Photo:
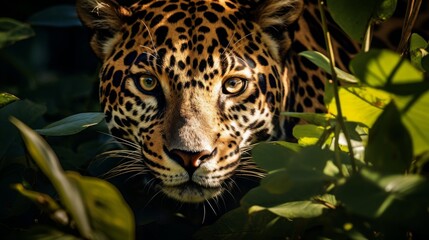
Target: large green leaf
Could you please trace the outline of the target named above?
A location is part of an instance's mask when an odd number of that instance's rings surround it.
[[[9,117],[12,116],[16,117],[20,119],[24,119],[26,124],[30,125],[34,125],[41,117],[46,111],[46,107],[41,105],[36,104],[27,100],[19,100],[9,104],[5,106],[0,109],[0,127],[1,131],[0,138],[0,157],[1,159],[19,136],[19,133],[13,125],[9,122]]]
[[[419,175],[381,175],[378,173],[363,169],[360,174],[356,174],[347,179],[346,183],[338,187],[336,191],[337,198],[345,205],[346,209],[356,214],[368,217],[378,217],[384,214],[387,210],[396,211],[398,216],[407,211],[407,209],[392,209],[393,204],[397,201],[403,201],[409,196],[423,195],[426,202],[423,200],[423,208],[427,207],[427,201],[429,197],[427,193],[429,185],[424,177]],[[411,197],[409,204],[413,204]]]
[[[396,7],[396,0],[327,0],[329,11],[335,21],[349,36],[358,41],[362,40],[368,26],[373,20],[384,20],[390,17],[393,13]]]
[[[352,60],[351,65],[352,70],[360,80],[373,87],[375,87],[393,94],[393,99],[398,107],[402,115],[402,121],[407,128],[411,136],[415,155],[419,155],[429,149],[429,134],[425,134],[429,132],[429,112],[426,110],[429,105],[429,82],[424,80],[423,73],[414,67],[408,60],[404,59],[399,55],[393,52],[386,50],[372,50],[367,53],[363,53],[358,55]]]
[[[400,114],[394,103],[392,101],[384,110],[370,130],[369,134],[368,145],[365,152],[365,160],[371,163],[373,167],[381,172],[388,173],[405,173],[410,167],[411,162],[413,158],[411,137],[407,130],[402,123]],[[386,149],[386,151],[380,152],[380,149]]]
[[[68,172],[66,176],[77,185],[81,193],[81,195],[85,197],[85,206],[88,211],[93,228],[97,235],[101,235],[113,240],[118,239],[134,239],[134,218],[130,208],[121,196],[120,192],[112,185],[106,181],[90,177],[85,177],[73,172]]]
[[[276,170],[285,167],[290,158],[296,153],[294,151],[286,147],[276,143],[260,143],[252,149],[252,158],[259,166],[268,171]]]
[[[339,89],[339,94],[341,105],[343,115],[347,121],[354,122],[359,122],[364,124],[370,128],[381,113],[383,108],[390,100],[390,96],[383,92],[372,88],[364,87],[343,87]],[[331,101],[328,106],[328,112],[334,115],[338,115],[337,107],[335,101]]]
[[[11,121],[19,130],[29,153],[42,171],[49,179],[57,191],[63,204],[75,221],[78,229],[81,235],[86,238],[92,238],[92,232],[87,212],[84,205],[82,196],[79,191],[78,187],[71,181],[67,178],[62,168],[61,167],[55,154],[43,138],[23,123],[15,118],[12,118]]]
[[[407,60],[403,58],[398,54],[389,50],[379,50],[374,50],[356,55],[350,64],[352,72],[363,82],[372,87],[378,88],[391,93],[402,96],[417,93],[424,92],[429,89],[429,83],[424,81],[423,80],[423,73],[417,69]]]
[[[87,113],[81,113],[67,117],[63,119],[56,122],[50,124],[42,129],[35,130],[40,134],[48,136],[59,136],[70,135],[75,134],[84,130],[89,127],[96,125],[101,122],[104,118],[104,114],[97,112],[91,112]]]
[[[30,26],[30,25],[8,18],[0,18],[0,48],[10,45],[16,42],[33,36],[34,32]]]

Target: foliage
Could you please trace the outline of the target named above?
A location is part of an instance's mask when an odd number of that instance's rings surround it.
[[[333,66],[335,57],[312,51],[305,51],[300,54],[327,72],[334,81],[327,83],[325,101],[329,114],[295,113],[281,113],[286,116],[304,119],[309,124],[296,126],[293,133],[298,143],[276,142],[258,144],[252,151],[253,160],[268,173],[258,186],[252,189],[240,200],[240,207],[226,213],[214,223],[198,229],[193,237],[197,239],[264,239],[276,238],[309,239],[317,238],[336,239],[389,239],[398,237],[410,239],[429,238],[429,232],[426,227],[429,216],[429,182],[425,176],[429,154],[429,78],[429,42],[417,34],[410,36],[409,59],[389,50],[369,48],[368,37],[373,25],[390,17],[396,5],[396,0],[350,0],[328,1],[329,11],[333,18],[351,38],[363,42],[363,50],[352,59],[349,73]],[[0,183],[2,198],[2,206],[0,230],[6,232],[6,238],[53,239],[133,239],[140,226],[155,221],[150,212],[142,220],[135,216],[115,187],[103,180],[82,175],[92,171],[88,164],[97,154],[106,150],[109,137],[98,132],[107,132],[93,93],[95,71],[91,71],[53,72],[28,58],[17,56],[25,42],[44,34],[44,27],[73,28],[78,24],[72,7],[61,5],[40,11],[29,19],[32,26],[12,19],[0,18],[0,55],[18,72],[19,84],[5,84],[0,94],[0,172],[2,176]],[[169,222],[163,226],[175,233],[187,223],[181,215],[176,222]],[[32,211],[29,202],[36,203],[42,214]],[[44,220],[38,224],[24,220],[29,218]],[[18,130],[8,121],[11,115],[23,121],[11,120]],[[187,236],[196,231],[194,227]],[[20,142],[19,134],[25,143]],[[87,99],[83,105],[81,99]]]

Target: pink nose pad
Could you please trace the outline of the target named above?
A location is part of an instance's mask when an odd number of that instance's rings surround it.
[[[187,169],[194,169],[198,168],[202,161],[203,161],[211,155],[210,151],[192,152],[174,149],[170,153],[177,157],[174,159],[182,166]]]

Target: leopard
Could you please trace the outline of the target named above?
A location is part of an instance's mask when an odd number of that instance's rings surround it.
[[[249,152],[255,144],[261,142],[293,139],[292,130],[299,120],[286,117],[282,112],[326,112],[324,101],[325,72],[298,54],[306,49],[326,53],[321,26],[320,11],[316,1],[289,0],[142,0],[133,2],[109,0],[77,0],[77,11],[81,21],[93,32],[90,44],[97,57],[101,60],[99,92],[100,102],[110,133],[131,150],[126,153],[133,163],[133,169],[148,176],[150,184],[158,193],[181,203],[199,203],[222,197],[235,182],[234,178],[241,176],[261,177],[262,173],[249,157]],[[346,69],[351,56],[359,51],[359,44],[345,37],[340,28],[332,23],[333,42],[339,68]]]

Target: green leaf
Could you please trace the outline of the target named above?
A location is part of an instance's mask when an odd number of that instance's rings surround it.
[[[316,51],[304,51],[298,54],[306,58],[312,62],[317,66],[321,68],[326,72],[330,74],[332,74],[331,70],[330,61],[328,58],[321,53]],[[341,83],[344,84],[355,84],[359,82],[357,78],[354,76],[336,67],[335,66],[335,71],[339,80],[344,82]]]
[[[0,48],[13,44],[18,41],[26,39],[30,37],[34,36],[34,32],[30,26],[30,25],[8,18],[0,18]]]
[[[392,101],[384,110],[370,130],[369,133],[368,145],[365,152],[365,160],[371,163],[374,168],[384,173],[405,173],[409,167],[413,158],[411,137],[407,130],[402,123],[400,114],[394,103]],[[387,149],[387,151],[380,152],[380,149]]]
[[[415,155],[418,155],[429,149],[429,134],[425,134],[429,131],[429,113],[426,108],[429,104],[429,82],[424,80],[423,73],[415,68],[410,62],[393,52],[386,50],[372,50],[367,53],[359,54],[353,59],[351,63],[352,71],[363,81],[369,85],[394,94],[393,98],[402,115],[402,121],[407,128],[411,136]]]
[[[11,121],[19,130],[29,153],[42,171],[49,179],[58,193],[62,202],[75,221],[78,229],[82,236],[86,238],[91,238],[92,232],[86,210],[84,206],[83,199],[76,185],[67,178],[62,168],[61,167],[55,154],[43,138],[23,123],[15,118],[11,118]]]
[[[248,213],[248,209],[243,207],[239,207],[225,214],[217,221],[213,224],[201,228],[194,236],[195,239],[213,240],[226,239],[236,240],[237,239],[286,239],[290,238],[294,235],[301,223],[300,221],[290,221],[284,218],[279,217],[267,211],[256,212],[249,216]]]
[[[412,33],[414,34],[411,34],[410,43],[410,51],[416,50],[421,48],[424,49],[428,47],[428,43],[423,37],[416,33]]]
[[[262,179],[261,183],[261,187],[268,191],[269,193],[276,194],[283,194],[287,192],[292,188],[292,184],[293,184],[287,173],[287,169],[280,169],[270,172],[267,176]]]
[[[96,125],[101,122],[104,118],[104,114],[97,112],[91,112],[87,113],[81,113],[67,117],[63,119],[48,125],[42,129],[35,130],[40,134],[48,136],[62,136],[75,134],[84,130],[89,127]]]
[[[411,62],[414,66],[423,71],[425,71],[424,67],[422,64],[422,58],[423,58],[428,55],[428,52],[426,48],[428,47],[428,43],[424,38],[419,35],[415,33],[414,32],[411,36],[410,41],[410,50],[409,48]]]
[[[410,62],[403,58],[398,54],[389,50],[380,50],[372,50],[368,52],[357,54],[350,64],[352,72],[362,81],[372,87],[377,88],[398,95],[408,95],[421,92],[426,92],[429,88],[429,83],[423,80],[423,73],[414,67]]]
[[[15,127],[10,123],[9,119],[10,115],[21,119],[25,119],[26,124],[31,125],[40,120],[41,116],[46,112],[46,107],[41,105],[36,104],[27,100],[18,100],[7,105],[0,109],[0,127],[1,131],[0,138],[0,158],[2,158],[12,145],[19,136],[19,133]]]
[[[19,98],[11,94],[7,93],[0,93],[0,108],[1,108],[11,103],[19,100]]]
[[[367,27],[371,20],[372,15],[377,6],[378,1],[374,0],[327,0],[329,11],[331,15],[334,20],[349,36],[355,40],[361,41],[367,28]]]
[[[276,143],[260,143],[252,149],[252,158],[259,166],[268,171],[276,170],[285,167],[290,158],[296,153],[294,151],[284,146],[280,145]]]
[[[128,206],[117,189],[112,185],[106,181],[95,178],[81,176],[77,173],[72,172],[68,172],[67,177],[77,185],[81,193],[81,195],[85,197],[85,204],[89,214],[94,231],[100,235],[105,236],[109,239],[134,239],[134,218],[130,208]]]
[[[427,194],[428,188],[427,180],[423,176],[415,175],[381,175],[378,173],[363,169],[360,174],[356,174],[347,179],[347,182],[343,185],[339,186],[336,193],[337,199],[341,201],[345,206],[347,210],[359,215],[367,217],[379,217],[389,210],[393,211],[394,203],[402,201],[409,196],[424,195],[427,203],[428,198]],[[403,212],[407,212],[407,209],[396,209],[399,215]],[[412,197],[409,203],[412,204]]]
[[[346,120],[352,122],[359,122],[364,124],[370,128],[381,113],[383,108],[390,100],[390,95],[378,90],[372,88],[364,87],[346,87],[348,88],[341,87],[339,91],[339,95],[342,108],[342,113]],[[338,114],[336,105],[334,100],[328,106],[328,112],[335,116]]]
[[[384,21],[391,17],[393,14],[396,8],[397,4],[397,0],[378,0],[378,6],[377,6],[373,15],[373,17],[375,20],[379,20]]]
[[[407,129],[411,137],[413,146],[413,151],[414,155],[418,156],[424,152],[429,150],[429,114],[428,110],[429,102],[429,91],[424,92],[426,93],[421,94],[417,94],[413,96],[395,96],[393,98],[401,113],[402,118],[401,119],[403,123]]]
[[[375,21],[383,21],[390,17],[394,12],[397,0],[327,0],[329,11],[334,20],[349,36],[355,40],[361,41],[366,31],[369,24]]]
[[[29,18],[29,22],[33,25],[45,26],[56,27],[67,27],[80,26],[82,25],[77,15],[75,7],[72,5],[56,5],[58,6],[53,6],[36,13]]]
[[[323,127],[318,126],[310,124],[305,124],[307,125],[298,125],[293,128],[293,136],[298,139],[298,143],[303,146],[307,146],[316,144],[320,137],[321,137],[325,130]]]
[[[322,215],[324,210],[329,208],[324,205],[320,203],[311,201],[297,201],[293,202],[289,202],[279,205],[267,208],[266,207],[258,206],[257,205],[253,206],[249,209],[249,215],[263,210],[267,210],[277,215],[288,219],[301,218],[312,218],[317,217]]]

